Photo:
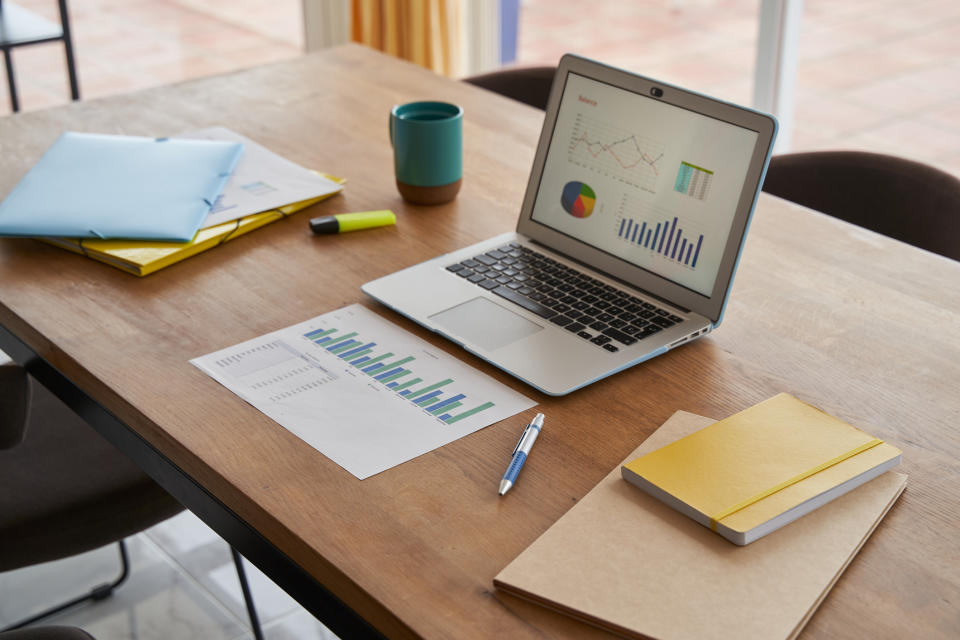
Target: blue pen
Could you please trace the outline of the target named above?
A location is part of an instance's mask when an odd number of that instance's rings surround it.
[[[531,422],[525,429],[518,442],[513,452],[511,462],[501,481],[499,491],[499,495],[503,496],[507,493],[516,481],[518,475],[525,462],[528,455],[542,428],[544,417],[543,413],[538,413]]]

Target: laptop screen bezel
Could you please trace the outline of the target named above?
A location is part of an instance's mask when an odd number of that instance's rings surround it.
[[[770,115],[725,102],[662,82],[612,67],[568,53],[560,61],[554,81],[517,228],[518,232],[550,248],[684,309],[701,314],[717,324],[721,317],[771,151],[777,128],[777,121]],[[533,219],[532,214],[558,115],[560,102],[570,73],[620,88],[643,97],[672,105],[756,132],[757,137],[712,291],[709,297],[570,236]],[[662,91],[654,97],[650,90],[656,87]]]

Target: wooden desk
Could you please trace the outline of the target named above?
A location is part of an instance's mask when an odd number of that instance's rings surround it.
[[[761,199],[723,325],[708,337],[563,398],[545,397],[364,297],[358,287],[369,279],[513,228],[543,114],[530,108],[354,46],[234,74],[0,119],[0,195],[5,195],[63,129],[165,136],[220,123],[302,164],[348,177],[345,194],[143,279],[31,240],[0,239],[0,347],[29,366],[160,481],[336,631],[350,637],[358,629],[352,616],[328,615],[329,593],[388,637],[483,638],[602,637],[602,632],[493,590],[492,577],[566,511],[676,409],[721,418],[785,389],[902,447],[909,487],[830,594],[805,631],[806,637],[954,637],[960,627],[960,392],[960,265],[764,195]],[[498,480],[529,411],[361,482],[188,364],[189,359],[358,301],[490,375],[538,400],[550,422],[518,485],[506,498],[497,498]],[[395,191],[386,126],[390,105],[418,98],[443,98],[465,106],[465,187],[454,204],[433,208],[404,205]],[[339,236],[313,237],[306,226],[311,215],[392,207],[398,226]]]

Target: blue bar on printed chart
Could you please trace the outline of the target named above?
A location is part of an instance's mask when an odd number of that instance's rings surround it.
[[[372,365],[381,361],[394,355],[390,352],[386,353],[371,359],[369,358],[361,358],[350,363],[354,366],[359,366],[364,363],[368,366]]]
[[[337,331],[337,329],[325,329],[327,330],[321,328],[307,333],[305,336],[309,339],[315,341]]]
[[[344,359],[356,354],[361,351],[372,348],[372,347],[376,346],[376,343],[371,342],[364,345],[355,348],[345,352],[339,354],[339,357],[344,358]]]
[[[360,341],[352,339],[335,345],[325,347],[327,350],[336,355],[342,353],[342,352],[360,344]]]
[[[415,357],[409,356],[398,360],[388,364],[384,362],[383,367],[386,369],[392,369],[399,366],[415,360]],[[363,370],[366,371],[366,369]]]
[[[433,415],[437,415],[443,413],[446,415],[450,415],[446,413],[461,406],[463,403],[458,401],[435,410],[428,412]]]
[[[356,332],[352,332],[339,337],[332,340],[328,342],[325,342],[325,346],[329,349],[333,345],[352,338],[356,336]]]
[[[413,400],[414,404],[422,406],[434,398],[442,394],[442,390],[436,390],[428,394]]]
[[[383,383],[385,384],[392,382],[411,373],[410,369],[402,369],[394,374],[379,380]]]
[[[440,409],[452,403],[456,402],[465,398],[465,394],[459,394],[450,398],[428,407],[425,409],[429,412]]]
[[[382,380],[404,370],[402,367],[397,367],[379,374],[373,377],[377,380]]]
[[[415,398],[430,391],[432,391],[452,382],[454,380],[449,378],[415,391],[412,391],[410,395],[411,398]]]

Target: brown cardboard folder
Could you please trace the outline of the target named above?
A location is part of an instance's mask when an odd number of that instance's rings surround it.
[[[495,587],[626,636],[666,639],[739,638],[785,639],[797,636],[837,579],[905,488],[906,475],[890,471],[775,532],[743,548],[735,545],[622,480],[619,465],[580,501],[494,578]],[[624,460],[629,461],[711,424],[714,420],[679,411]]]

